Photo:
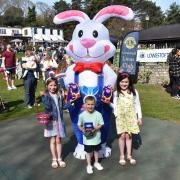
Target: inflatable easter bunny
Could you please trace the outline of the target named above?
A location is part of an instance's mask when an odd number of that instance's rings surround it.
[[[100,10],[92,20],[84,13],[80,11],[75,10],[71,10],[67,11],[57,14],[54,18],[54,24],[60,24],[72,21],[76,21],[80,22],[76,27],[73,33],[72,39],[69,43],[66,48],[67,53],[75,60],[75,64],[69,66],[66,72],[66,75],[64,79],[65,85],[71,89],[68,95],[68,99],[75,99],[74,104],[69,110],[73,126],[78,143],[74,153],[74,157],[81,159],[85,159],[85,155],[84,148],[82,140],[82,134],[79,130],[77,124],[79,113],[82,112],[83,102],[83,98],[86,96],[91,95],[95,96],[97,100],[95,109],[101,113],[103,117],[104,121],[104,125],[101,131],[102,139],[102,143],[100,152],[100,157],[108,157],[111,153],[111,149],[106,146],[107,137],[112,110],[108,103],[108,101],[112,98],[108,97],[106,98],[105,95],[111,95],[110,91],[113,87],[116,81],[116,73],[104,62],[106,61],[115,54],[115,49],[114,45],[110,41],[108,29],[101,23],[111,17],[119,17],[126,20],[133,20],[133,13],[131,9],[125,6],[113,5],[114,6],[109,6]],[[74,93],[72,94],[72,89],[76,89]],[[78,95],[72,95],[76,93],[76,91]],[[107,99],[105,101],[102,99]]]

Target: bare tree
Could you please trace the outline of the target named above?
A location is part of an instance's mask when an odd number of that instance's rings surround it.
[[[42,14],[48,13],[47,12],[48,10],[49,12],[50,8],[46,3],[42,2],[38,2],[35,4],[37,12],[41,15]]]
[[[10,4],[9,0],[0,0],[0,15],[3,15],[5,11],[9,8]]]
[[[36,8],[36,9],[38,16],[37,15],[39,23],[42,23],[42,21],[44,25],[50,25],[54,24],[52,22],[52,20],[55,14],[55,10],[50,7],[50,6],[43,2],[38,2],[35,4]]]
[[[4,15],[3,14],[8,8],[12,6],[22,9],[24,12],[24,16],[26,16],[28,11],[28,7],[32,7],[34,5],[31,0],[0,0],[0,15]]]

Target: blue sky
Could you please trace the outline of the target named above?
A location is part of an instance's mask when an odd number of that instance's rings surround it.
[[[153,0],[151,1],[156,2],[156,5],[162,7],[160,8],[164,11],[166,11],[173,2],[176,2],[176,4],[180,5],[180,0]]]
[[[156,2],[156,5],[160,6],[163,11],[166,11],[173,2],[176,2],[176,4],[180,5],[180,0],[148,0],[151,1]],[[49,5],[53,5],[54,1],[55,2],[59,0],[31,0],[34,2],[41,1],[47,3]],[[66,2],[70,3],[72,1],[70,0],[66,0]]]

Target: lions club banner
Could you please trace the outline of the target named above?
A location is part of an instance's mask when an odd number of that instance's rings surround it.
[[[120,54],[120,68],[125,72],[127,72],[132,75],[135,75],[136,71],[136,61],[137,51],[139,36],[139,32],[134,31],[129,33],[124,37],[124,38],[122,42]]]

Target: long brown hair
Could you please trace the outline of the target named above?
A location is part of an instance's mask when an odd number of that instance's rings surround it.
[[[122,72],[118,74],[116,83],[117,93],[118,97],[121,92],[122,94],[122,90],[119,84],[123,79],[128,78],[129,82],[128,93],[133,93],[133,97],[134,96],[136,95],[135,91],[131,77],[128,73],[124,72]]]

